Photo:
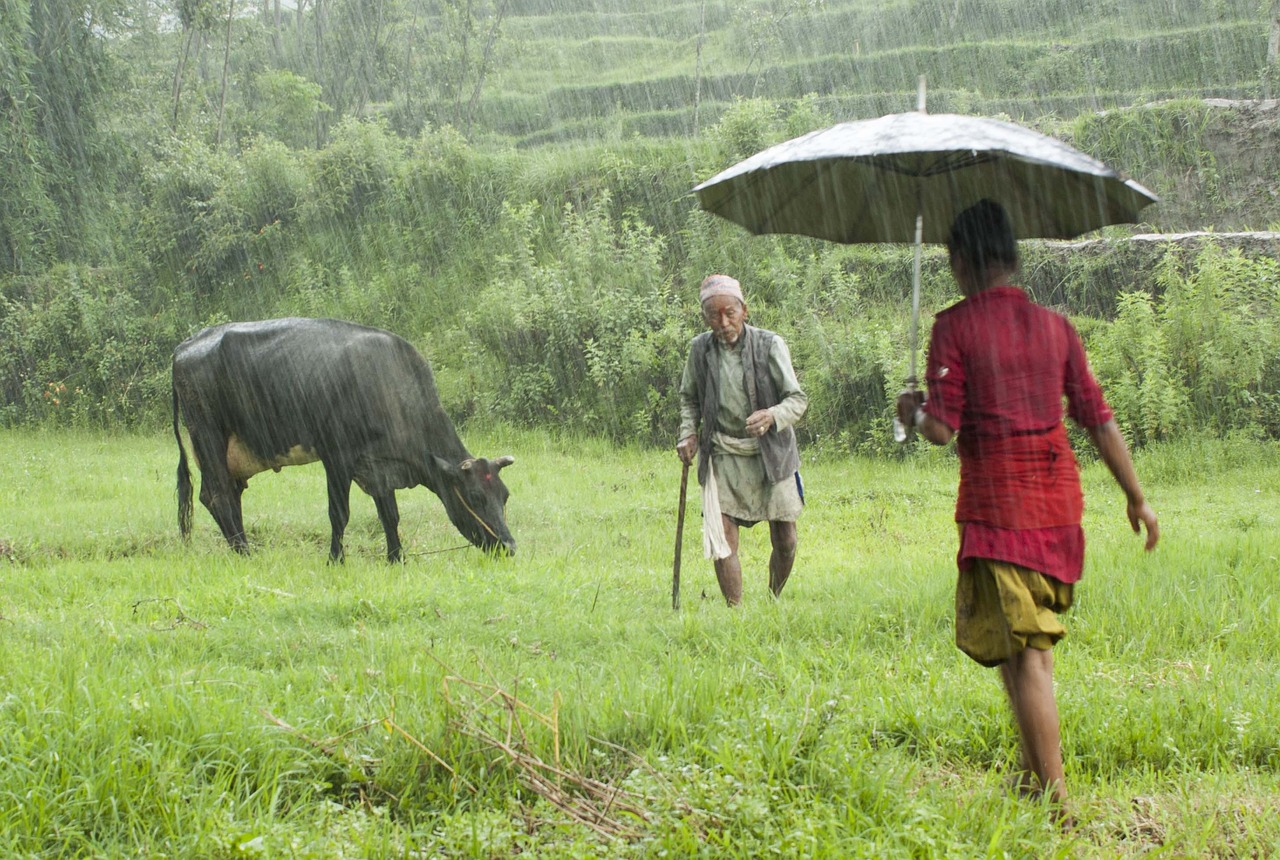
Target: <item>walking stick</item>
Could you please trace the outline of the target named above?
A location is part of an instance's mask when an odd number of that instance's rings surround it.
[[[689,466],[686,462],[682,469],[680,485],[677,524],[673,568],[672,599],[673,610],[680,610],[680,573],[682,549],[682,538],[686,504],[687,482],[689,470]]]

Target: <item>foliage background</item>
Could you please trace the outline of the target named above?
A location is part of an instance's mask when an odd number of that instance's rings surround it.
[[[1275,436],[1275,239],[1237,240],[1231,231],[1264,229],[1280,220],[1280,143],[1267,42],[1277,22],[1253,0],[1192,4],[1150,0],[1032,0],[1026,3],[902,0],[868,6],[851,0],[652,4],[641,0],[582,0],[557,4],[410,0],[313,0],[296,3],[196,0],[27,0],[0,6],[0,98],[7,115],[0,139],[0,423],[153,428],[165,418],[169,352],[184,337],[213,322],[290,315],[336,316],[388,328],[408,337],[434,362],[448,409],[455,418],[556,426],[613,439],[668,445],[684,344],[698,329],[693,289],[708,271],[731,271],[747,285],[754,322],[786,335],[814,405],[802,429],[808,445],[885,452],[888,399],[906,373],[908,253],[899,247],[841,247],[795,237],[755,238],[697,212],[690,187],[757,149],[827,123],[913,107],[916,75],[928,75],[930,108],[1005,116],[1060,136],[1137,177],[1163,197],[1140,226],[1109,229],[1090,251],[1069,243],[1026,243],[1024,277],[1034,296],[1074,317],[1130,440],[1138,445],[1193,429]],[[955,300],[941,260],[927,253],[925,315]],[[1136,233],[1215,229],[1211,240],[1136,243]]]

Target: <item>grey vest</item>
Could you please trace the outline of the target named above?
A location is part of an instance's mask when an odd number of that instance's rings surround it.
[[[711,331],[700,334],[693,339],[691,349],[700,412],[698,481],[705,485],[712,451],[712,438],[716,430],[716,416],[719,400],[719,361],[713,351],[721,347]],[[775,383],[769,372],[769,357],[776,333],[745,324],[742,335],[743,380],[751,412],[779,404],[781,399]],[[799,456],[793,428],[788,427],[780,432],[774,426],[758,441],[767,479],[774,484],[792,476],[799,469]]]

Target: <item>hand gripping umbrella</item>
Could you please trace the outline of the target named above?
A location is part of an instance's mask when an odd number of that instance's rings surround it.
[[[924,113],[922,96],[920,111],[842,123],[789,140],[753,155],[693,188],[704,210],[740,224],[754,234],[792,233],[845,243],[915,243],[915,262],[913,278],[909,385],[915,385],[920,285],[920,243],[944,243],[955,216],[981,199],[992,199],[1005,207],[1017,238],[1070,238],[1107,225],[1137,221],[1139,211],[1157,199],[1153,193],[1061,141],[1008,122],[961,115]]]

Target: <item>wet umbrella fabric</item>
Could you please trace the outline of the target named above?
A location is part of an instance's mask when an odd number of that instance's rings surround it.
[[[1158,199],[1151,192],[1063,142],[1010,122],[953,114],[930,114],[920,111],[834,125],[771,147],[725,170],[694,188],[703,209],[739,224],[756,234],[792,233],[845,243],[915,242],[910,333],[908,387],[915,387],[920,297],[921,242],[944,243],[956,215],[984,198],[999,202],[1009,214],[1016,238],[1070,238],[1107,225],[1135,221],[1141,209]],[[894,437],[903,442],[910,433],[895,419]]]
[[[910,242],[916,240],[917,215],[922,216],[922,242],[944,242],[955,215],[984,198],[1000,202],[1009,213],[1017,238],[1071,238],[1106,225],[1135,221],[1141,209],[1158,199],[1151,192],[1063,142],[1009,122],[960,115],[913,112],[839,124],[771,147],[729,168],[694,188],[703,209],[740,224],[754,234],[793,233],[845,243]]]

